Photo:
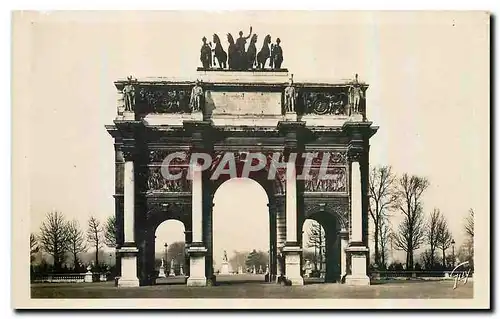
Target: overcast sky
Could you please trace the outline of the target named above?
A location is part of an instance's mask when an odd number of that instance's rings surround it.
[[[31,83],[32,109],[27,119],[30,145],[30,191],[31,230],[36,233],[46,213],[56,209],[85,226],[89,216],[93,215],[103,220],[114,213],[114,155],[113,140],[103,127],[116,117],[116,94],[113,81],[131,74],[138,78],[148,76],[169,76],[195,78],[202,37],[218,33],[222,40],[229,31],[236,37],[239,30],[248,33],[250,25],[259,36],[258,49],[265,34],[280,38],[284,53],[283,67],[288,68],[296,81],[352,78],[355,73],[370,85],[367,94],[368,118],[381,128],[371,140],[370,165],[392,165],[396,173],[406,172],[428,177],[431,185],[423,197],[426,214],[436,207],[447,217],[453,234],[459,244],[463,239],[463,220],[469,208],[474,208],[477,218],[489,214],[489,66],[487,14],[481,13],[328,13],[155,13],[106,13],[92,14],[77,12],[70,14],[49,14],[32,24],[31,43]],[[214,219],[216,257],[224,250],[268,249],[268,226],[265,193],[250,182],[233,181],[229,187],[225,185],[217,192]],[[157,246],[183,238],[181,226],[170,223],[159,226]]]

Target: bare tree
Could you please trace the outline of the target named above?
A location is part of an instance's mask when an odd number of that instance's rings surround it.
[[[309,229],[307,230],[308,240],[307,246],[310,248],[313,247],[314,249],[314,259],[315,269],[322,269],[323,263],[323,249],[326,241],[325,237],[325,233],[323,231],[321,224],[313,220],[311,224]],[[319,262],[319,268],[317,267]]]
[[[447,223],[446,219],[441,215],[438,226],[437,246],[442,252],[442,263],[443,267],[446,267],[446,254],[445,256],[446,249],[448,249],[451,245],[452,240],[452,236]]]
[[[425,231],[426,241],[430,248],[428,254],[426,254],[426,264],[434,268],[435,262],[435,254],[438,243],[439,233],[440,221],[442,217],[440,213],[439,209],[435,208],[431,214],[427,222]]]
[[[109,247],[116,247],[117,228],[116,221],[116,216],[114,215],[107,218],[106,223],[104,227],[104,240],[105,244]]]
[[[387,232],[383,232],[383,228],[384,220],[387,219],[387,211],[395,202],[397,198],[393,188],[397,177],[392,172],[391,166],[378,166],[371,169],[369,179],[370,179],[369,190],[370,199],[369,212],[374,224],[375,256],[375,263],[380,266],[381,258],[381,241],[388,239],[386,238],[381,238],[382,233],[387,234]]]
[[[421,199],[423,193],[429,185],[427,178],[416,176],[410,176],[406,173],[398,180],[396,193],[398,198],[395,205],[402,214],[403,219],[398,228],[398,232],[394,234],[394,243],[398,249],[406,251],[406,261],[407,269],[413,269],[414,251],[419,249],[424,240],[424,224],[423,209]]]
[[[30,236],[30,262],[34,262],[33,261],[35,258],[35,256],[34,256],[39,250],[37,239],[35,234],[31,233]]]
[[[471,238],[475,237],[474,236],[474,211],[471,207],[471,209],[469,209],[469,214],[466,218],[465,229],[467,235]]]
[[[78,265],[78,254],[87,251],[87,246],[85,242],[83,231],[80,228],[79,223],[75,220],[68,223],[68,236],[69,252],[72,254],[73,258],[74,269],[76,269]]]
[[[99,250],[103,245],[103,241],[102,237],[103,229],[99,220],[92,216],[89,220],[88,223],[87,236],[87,240],[92,246],[96,250],[95,254],[95,258],[96,266],[100,265],[99,264]]]
[[[65,260],[65,254],[68,250],[68,234],[66,221],[62,213],[56,211],[47,214],[46,219],[42,224],[40,231],[40,239],[41,247],[44,251],[53,256],[55,271],[60,270],[62,265]]]

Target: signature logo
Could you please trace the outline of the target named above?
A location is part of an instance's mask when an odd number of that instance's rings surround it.
[[[450,275],[452,278],[456,278],[454,280],[454,284],[453,289],[456,289],[460,280],[462,280],[462,281],[464,285],[467,283],[470,272],[470,268],[466,271],[465,272],[465,266],[469,264],[469,261],[465,261],[456,266],[452,271]],[[463,266],[464,270],[460,271],[459,269]]]

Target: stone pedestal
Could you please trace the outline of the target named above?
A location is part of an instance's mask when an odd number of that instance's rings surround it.
[[[287,279],[291,282],[291,285],[303,285],[304,281],[301,275],[300,263],[300,258],[301,258],[300,254],[302,250],[299,246],[285,246],[283,249],[283,253],[285,257],[285,275]]]
[[[93,275],[91,271],[91,267],[89,265],[87,268],[87,272],[85,274],[84,281],[85,283],[89,283],[93,282]]]
[[[284,116],[284,120],[287,121],[297,121],[297,113],[293,112],[286,112]]]
[[[121,254],[121,276],[118,281],[118,287],[139,287],[139,280],[137,276],[137,259],[138,249],[134,247],[123,247],[117,251]]]
[[[229,266],[228,262],[222,262],[221,267],[219,273],[225,275],[226,275],[230,274],[229,267]]]
[[[169,276],[171,277],[175,277],[175,272],[173,267],[170,268]]]
[[[161,266],[160,268],[158,277],[160,278],[164,278],[166,277],[165,270],[164,266]]]
[[[366,262],[367,262],[368,248],[360,246],[361,247],[354,246],[347,248],[347,254],[350,259],[351,269],[351,273],[348,275],[346,277],[345,283],[349,285],[370,285],[370,279],[367,275]]]
[[[191,246],[188,250],[190,257],[190,275],[187,281],[187,286],[207,286],[207,279],[205,275],[205,258],[207,251],[206,247],[198,246]]]

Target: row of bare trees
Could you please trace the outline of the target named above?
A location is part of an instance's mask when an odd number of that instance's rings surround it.
[[[427,267],[436,267],[436,255],[439,249],[442,256],[442,266],[446,267],[446,251],[454,242],[446,219],[436,207],[427,219],[425,216],[422,197],[429,184],[428,179],[420,176],[405,174],[398,176],[393,172],[391,166],[376,166],[371,169],[370,173],[369,194],[370,198],[369,213],[374,225],[374,236],[375,246],[374,261],[378,268],[384,268],[387,264],[388,244],[392,243],[396,249],[404,251],[406,255],[406,269],[413,269],[415,264],[414,253],[425,245],[429,247],[424,253],[424,261]],[[389,218],[397,213],[402,219],[396,229],[392,229]],[[466,232],[472,239],[473,235],[473,212],[471,208],[472,218],[468,217]]]
[[[52,256],[55,270],[59,270],[70,255],[75,269],[79,263],[78,255],[91,249],[95,249],[95,264],[99,266],[99,250],[105,246],[112,247],[116,247],[116,221],[114,216],[108,217],[105,223],[101,223],[98,219],[92,216],[88,221],[86,231],[82,230],[77,220],[67,221],[63,213],[56,211],[48,213],[40,228],[39,234],[30,234],[30,258],[33,262],[35,254],[41,251],[46,253]]]

